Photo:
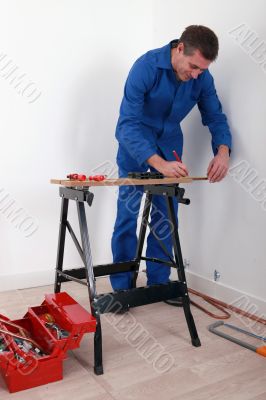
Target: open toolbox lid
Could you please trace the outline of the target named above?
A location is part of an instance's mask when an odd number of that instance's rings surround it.
[[[27,314],[36,325],[41,325],[46,328],[46,332],[50,339],[54,343],[65,352],[79,347],[81,339],[85,333],[95,332],[96,328],[96,319],[84,308],[65,292],[60,293],[46,294],[43,303],[39,306],[29,307]]]
[[[96,329],[96,319],[84,308],[65,292],[60,292],[62,293],[45,294],[45,300],[42,305],[47,305],[55,315],[59,315],[61,319],[64,318],[72,325],[78,327],[83,326],[82,332],[94,332]]]

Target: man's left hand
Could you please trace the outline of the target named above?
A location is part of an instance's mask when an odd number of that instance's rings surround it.
[[[221,181],[227,174],[229,166],[229,148],[225,145],[220,145],[218,149],[218,152],[214,158],[213,158],[208,167],[207,174],[209,181],[212,183]]]

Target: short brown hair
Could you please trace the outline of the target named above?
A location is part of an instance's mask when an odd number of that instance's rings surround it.
[[[216,35],[212,30],[207,27],[200,25],[192,25],[187,27],[180,37],[179,42],[182,42],[184,45],[184,55],[191,55],[196,51],[194,50],[199,50],[204,58],[210,61],[214,61],[217,57],[219,48],[219,44],[218,39]]]

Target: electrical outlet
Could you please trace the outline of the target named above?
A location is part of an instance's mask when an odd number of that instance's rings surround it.
[[[215,269],[214,272],[214,281],[218,281],[220,279],[221,275],[221,273]]]
[[[185,257],[183,261],[184,267],[184,269],[189,269],[190,265],[190,260],[186,258]]]

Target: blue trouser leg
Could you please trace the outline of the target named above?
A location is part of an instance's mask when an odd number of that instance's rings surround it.
[[[119,194],[117,204],[117,216],[111,243],[114,263],[124,261],[129,261],[135,259],[137,244],[137,236],[136,232],[137,226],[137,221],[141,200],[143,193],[143,186],[119,186]],[[131,282],[131,272],[125,273],[118,273],[110,276],[111,283],[114,290],[130,288]]]
[[[166,202],[164,196],[154,195],[152,203],[151,220],[151,225],[154,231],[157,238],[162,241],[168,253],[172,256],[172,239],[171,235],[172,229],[172,224],[169,223],[169,218],[168,216]],[[147,284],[149,285],[161,283],[168,283],[171,270],[170,272],[170,267],[165,265],[148,261],[147,263]],[[150,232],[147,239],[147,245],[146,256],[149,257],[159,258],[160,259],[169,261],[169,259],[160,246],[160,245],[152,233]],[[175,216],[177,217],[178,204],[175,198],[174,203]]]
[[[120,186],[117,204],[117,215],[111,243],[114,263],[133,260],[136,256],[137,240],[137,236],[136,232],[138,215],[143,191],[143,186]],[[158,237],[161,238],[169,253],[172,254],[172,245],[169,227],[167,228],[168,215],[165,200],[163,196],[153,196],[153,202],[151,217],[151,225],[153,226]],[[164,265],[151,262],[147,262],[147,271],[148,285],[159,283],[164,283],[169,280],[170,268]],[[121,152],[118,157],[119,173],[119,177],[126,177],[130,171],[136,171],[143,172],[147,170],[148,166],[140,167],[128,154]],[[114,290],[125,289],[130,288],[131,282],[131,273],[118,273],[110,276],[111,283]],[[148,257],[154,257],[169,260],[154,237],[149,233],[147,240],[147,249],[146,253]],[[177,215],[177,203],[174,198],[175,215]]]
[[[117,205],[117,217],[112,238],[112,242],[113,262],[129,261],[135,258],[137,245],[137,236],[136,232],[137,226],[137,221],[143,190],[143,186],[121,186],[119,189],[119,195]],[[172,254],[172,246],[171,231],[172,227],[169,223],[165,198],[161,196],[154,195],[152,203],[151,220],[151,224],[157,237],[162,240],[169,254]],[[158,283],[165,283],[169,281],[170,271],[170,267],[164,265],[152,262],[147,262],[147,284],[150,285]],[[150,232],[147,239],[147,249],[146,253],[147,257],[152,257],[169,260],[165,254],[157,241]],[[114,290],[130,288],[131,282],[131,272],[126,273],[118,273],[110,276],[111,283]],[[175,215],[177,215],[178,204],[174,198]]]

